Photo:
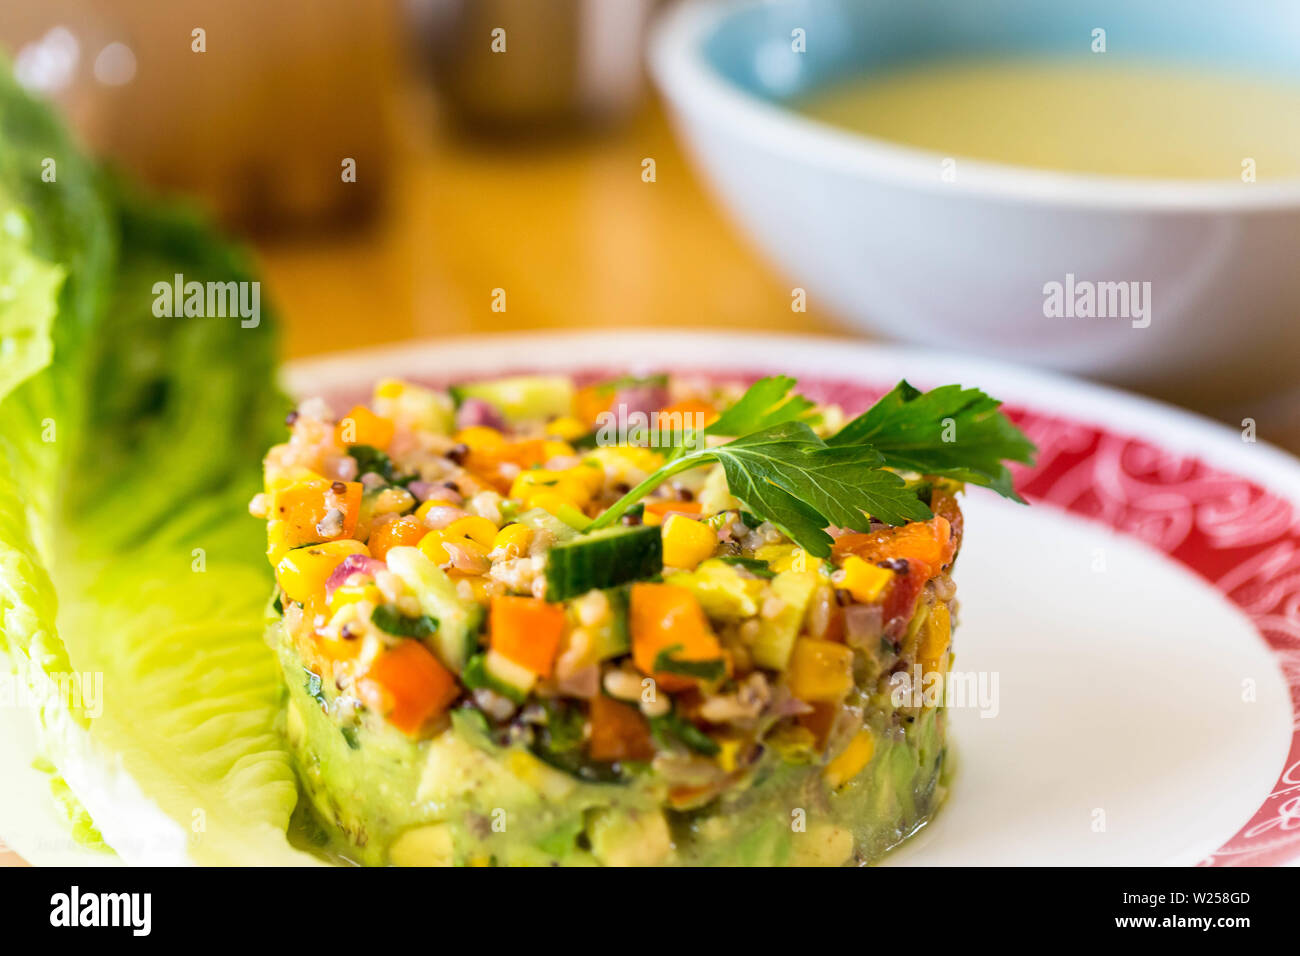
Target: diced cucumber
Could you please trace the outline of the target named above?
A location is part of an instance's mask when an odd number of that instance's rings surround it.
[[[458,675],[477,646],[479,629],[484,618],[481,605],[461,599],[453,582],[430,558],[414,547],[397,547],[389,550],[386,557],[389,569],[414,593],[423,613],[437,621],[437,629],[428,642],[441,662]]]
[[[571,378],[563,376],[516,376],[496,380],[457,386],[449,390],[457,403],[471,397],[485,400],[498,409],[510,425],[531,421],[539,421],[573,414],[575,391]]]
[[[630,635],[628,623],[628,595],[625,588],[613,588],[603,591],[610,605],[610,613],[608,617],[596,631],[593,637],[593,649],[597,660],[604,660],[622,655],[630,651]]]
[[[599,530],[556,545],[548,554],[546,568],[547,600],[560,601],[583,594],[592,589],[604,589],[632,581],[654,577],[662,572],[663,564],[661,531],[655,526],[619,526]]]
[[[547,531],[559,542],[569,541],[578,537],[579,531],[569,524],[544,509],[534,508],[519,514],[516,520],[535,531]]]
[[[522,704],[538,679],[536,674],[510,660],[495,650],[490,649],[485,653],[477,654],[469,658],[461,676],[462,683],[470,690],[487,689],[499,694],[518,704]]]
[[[717,620],[738,620],[758,615],[765,582],[761,579],[743,574],[739,568],[720,559],[706,559],[693,571],[665,575],[665,583],[686,587],[694,594],[708,617]]]
[[[784,571],[777,574],[768,585],[771,595],[784,603],[782,610],[772,618],[762,617],[759,622],[759,631],[751,647],[752,658],[760,666],[775,670],[783,670],[787,664],[802,623],[808,604],[821,579],[813,571]]]

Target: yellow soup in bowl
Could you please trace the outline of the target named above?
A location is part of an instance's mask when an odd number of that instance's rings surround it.
[[[887,73],[860,76],[821,89],[796,104],[808,116],[870,136],[951,156],[1054,170],[1108,175],[1181,179],[1273,179],[1300,176],[1300,86],[1248,76],[1205,72],[1183,67],[1115,63],[1102,56],[1061,60],[968,60],[927,64]]]

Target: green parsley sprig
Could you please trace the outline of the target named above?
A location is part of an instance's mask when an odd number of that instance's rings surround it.
[[[767,519],[812,556],[829,556],[833,540],[824,528],[833,525],[860,531],[869,531],[871,518],[896,525],[930,518],[932,513],[894,469],[952,478],[985,486],[1019,502],[1003,459],[1031,463],[1035,446],[998,410],[999,403],[978,390],[948,385],[924,394],[903,381],[873,407],[824,441],[808,424],[814,403],[792,391],[796,381],[784,375],[761,379],[704,431],[706,437],[737,437],[710,448],[686,435],[675,456],[624,495],[592,523],[588,531],[611,526],[642,498],[677,474],[711,462],[722,466],[730,493],[750,511]]]

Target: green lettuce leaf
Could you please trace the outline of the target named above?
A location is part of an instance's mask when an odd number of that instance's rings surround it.
[[[31,688],[46,757],[108,845],[130,862],[303,863],[314,859],[291,848],[285,834],[298,797],[292,766],[276,729],[282,692],[274,656],[261,638],[269,577],[259,525],[247,517],[246,502],[259,486],[259,461],[288,405],[274,384],[275,324],[266,313],[256,328],[242,328],[238,318],[161,318],[153,315],[153,285],[183,273],[186,280],[253,281],[246,261],[192,213],[135,196],[82,157],[45,107],[27,98],[0,67],[0,537],[0,645]],[[41,179],[46,158],[55,161],[55,181]]]

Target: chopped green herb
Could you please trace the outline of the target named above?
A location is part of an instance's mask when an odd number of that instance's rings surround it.
[[[341,732],[350,749],[355,750],[360,749],[360,744],[356,728],[350,727],[341,727]]]
[[[376,607],[371,616],[372,623],[382,631],[395,636],[422,638],[430,636],[436,632],[439,622],[427,615],[412,617],[403,615],[394,604],[384,604]]]
[[[717,559],[724,563],[742,568],[756,576],[769,579],[776,577],[776,572],[772,570],[767,562],[757,559],[740,556],[726,555]]]
[[[650,720],[651,735],[662,748],[671,748],[675,741],[699,753],[709,756],[717,754],[721,748],[714,740],[688,720],[673,710],[667,714]]]
[[[708,681],[718,680],[725,675],[726,669],[725,661],[720,658],[705,660],[682,660],[672,657],[674,653],[682,650],[684,645],[676,644],[662,650],[655,656],[654,671],[699,678]]]

